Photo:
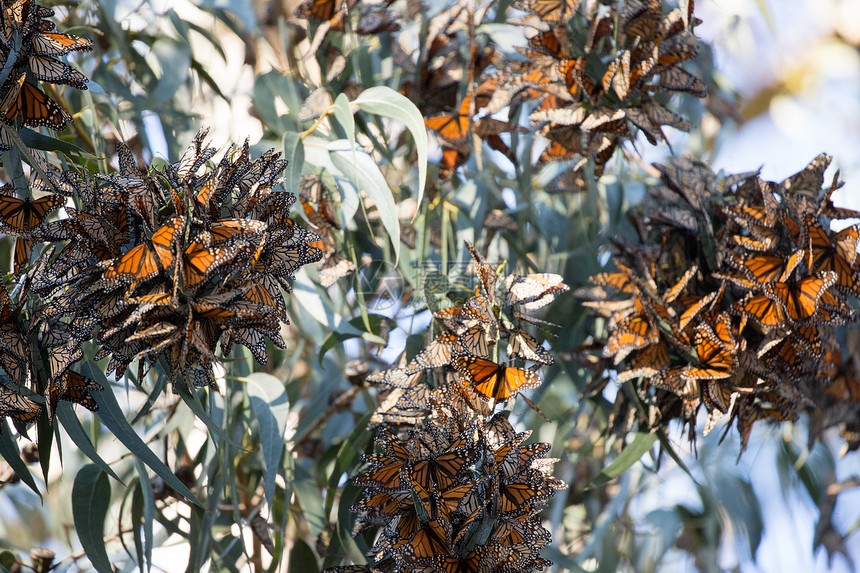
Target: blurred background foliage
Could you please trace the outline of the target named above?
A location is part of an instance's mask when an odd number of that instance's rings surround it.
[[[284,187],[309,199],[296,213],[335,250],[318,267],[299,273],[288,301],[290,325],[283,329],[287,349],[271,347],[268,365],[255,364],[249,353],[233,355],[219,392],[202,392],[200,402],[212,422],[204,425],[181,397],[167,393],[142,417],[133,416],[147,396],[119,380],[109,381],[139,440],[115,437],[124,423],[106,423],[107,413],[82,416],[84,433],[116,476],[109,478],[66,432],[58,431],[48,472],[37,471],[39,455],[26,438],[4,444],[4,459],[17,448],[31,471],[21,484],[7,464],[0,465],[0,570],[40,569],[37,545],[54,551],[59,570],[113,565],[118,570],[313,571],[361,557],[351,536],[353,518],[348,509],[360,490],[348,482],[373,444],[367,424],[377,393],[364,382],[368,372],[389,366],[404,349],[410,358],[429,341],[429,312],[468,297],[466,239],[509,273],[558,272],[574,290],[606,263],[608,238],[632,233],[624,215],[658,176],[647,163],[658,155],[643,138],[621,145],[600,179],[576,193],[551,193],[551,185],[568,164],[532,168],[543,141],[527,130],[504,135],[516,162],[478,143],[462,166],[446,171],[439,142],[431,135],[429,152],[421,152],[423,133],[409,128],[410,108],[394,95],[405,92],[426,116],[440,112],[409,92],[425,70],[404,64],[404,50],[422,50],[431,19],[450,7],[446,1],[396,1],[404,30],[360,35],[357,9],[342,32],[296,18],[297,2],[81,2],[55,6],[59,30],[93,39],[94,50],[68,59],[92,80],[89,91],[62,89],[52,95],[75,115],[72,126],[40,146],[55,164],[109,173],[116,143],[123,141],[144,161],[176,161],[201,126],[211,126],[209,141],[221,148],[250,136],[253,156],[274,147],[289,160]],[[758,427],[740,460],[735,430],[719,445],[717,431],[698,441],[694,452],[679,425],[658,435],[606,433],[617,389],[586,393],[593,372],[573,352],[588,340],[592,323],[578,301],[569,294],[558,298],[544,315],[562,327],[537,334],[551,345],[557,364],[543,371],[544,384],[529,395],[550,421],[515,400],[511,418],[518,430],[531,429],[559,460],[555,475],[571,485],[556,495],[542,516],[554,539],[544,553],[558,571],[767,570],[853,568],[858,552],[857,457],[835,433],[808,449],[805,422]],[[742,127],[814,84],[822,62],[858,49],[860,36],[840,19],[819,38],[817,49],[758,86],[722,67],[704,42],[689,68],[707,85],[708,97],[672,96],[671,108],[692,122],[689,135],[667,130],[675,153],[713,160]],[[504,22],[510,3],[500,0],[480,25],[458,29],[452,40],[462,66],[453,84],[459,99],[470,91],[469,48],[494,43],[506,56],[523,43],[521,30]],[[725,17],[713,41],[733,48],[759,33],[750,22],[768,21],[768,33],[788,43],[775,21],[781,8],[761,3],[742,12],[701,2],[704,12]],[[9,262],[12,238],[0,238],[0,261]],[[362,91],[388,85],[381,105]],[[817,149],[781,174],[794,173],[822,149]],[[419,184],[424,153],[430,153],[425,187]],[[154,468],[160,460],[177,480]],[[176,493],[185,486],[196,502]],[[334,209],[324,213],[326,191]]]

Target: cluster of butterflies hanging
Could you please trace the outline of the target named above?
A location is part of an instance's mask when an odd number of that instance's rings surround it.
[[[335,568],[331,571],[531,571],[548,565],[537,553],[551,538],[536,515],[556,490],[567,486],[551,476],[553,460],[544,459],[549,444],[524,444],[530,432],[516,433],[504,415],[492,415],[496,405],[542,384],[537,368],[554,363],[548,351],[524,329],[525,324],[551,325],[531,315],[568,288],[556,274],[510,275],[504,280],[504,295],[497,296],[497,270],[467,242],[480,281],[475,294],[460,305],[433,313],[442,330],[405,365],[373,373],[367,380],[386,389],[370,424],[379,430],[380,453],[364,456],[369,468],[354,478],[356,484],[367,487],[364,498],[351,508],[359,514],[355,533],[369,527],[381,527],[381,534],[370,554],[375,566]],[[505,338],[508,364],[497,361],[500,340]],[[513,360],[534,364],[531,368],[513,366]]]
[[[26,228],[27,256],[16,254],[15,276],[21,306],[32,293],[39,304],[9,323],[2,332],[4,382],[39,392],[64,388],[65,381],[83,379],[69,368],[83,357],[83,344],[92,339],[99,347],[94,360],[110,357],[106,372],[122,376],[133,361],[139,361],[138,380],[143,381],[145,365],[160,361],[175,383],[180,377],[197,386],[213,384],[216,344],[226,356],[234,343],[246,346],[258,362],[267,362],[266,338],[283,348],[279,325],[288,319],[281,289],[288,291],[296,269],[323,257],[319,237],[298,225],[288,214],[296,196],[276,187],[286,162],[271,150],[252,161],[248,145],[230,147],[215,168],[203,167],[217,150],[204,144],[207,131],[202,129],[179,161],[159,170],[141,171],[127,146],[117,145],[119,172],[95,177],[49,168],[49,181],[41,186],[52,193],[36,200],[0,195],[0,230]],[[31,356],[34,346],[45,355],[51,371],[43,373]],[[32,263],[29,248],[33,241],[53,243]],[[65,217],[46,222],[47,214],[67,204]],[[98,386],[83,378],[86,389]]]
[[[539,556],[540,549],[551,542],[550,533],[542,526],[539,512],[556,490],[566,488],[565,484],[551,475],[553,465],[557,460],[543,457],[551,449],[548,443],[524,444],[531,432],[516,432],[506,417],[500,413],[489,419],[470,420],[460,407],[463,401],[452,403],[438,402],[432,417],[402,439],[383,426],[376,437],[381,451],[363,456],[370,468],[353,478],[355,483],[366,488],[363,497],[350,508],[357,514],[354,534],[373,527],[381,531],[369,553],[372,565],[328,568],[327,573],[407,571],[457,573],[467,571],[526,573],[550,566],[551,562]]]
[[[43,92],[36,81],[67,85],[82,90],[87,89],[88,77],[58,59],[72,52],[89,51],[93,48],[90,40],[73,35],[54,32],[55,24],[47,19],[55,14],[53,10],[34,3],[30,0],[11,0],[3,3],[2,24],[0,28],[0,59],[2,59],[4,71],[9,70],[0,89],[0,122],[7,126],[0,126],[0,151],[12,148],[9,129],[16,130],[23,126],[36,127],[42,126],[61,131],[72,120],[71,115],[60,105]],[[8,60],[14,56],[14,63]]]
[[[491,41],[480,43],[479,25],[498,21],[496,3],[460,0],[428,20],[426,40],[415,54],[406,54],[398,42],[393,42],[394,59],[406,79],[400,90],[422,110],[427,128],[435,134],[442,151],[439,167],[440,178],[448,178],[469,159],[476,139],[515,162],[517,157],[501,135],[524,130],[515,123],[521,107],[528,103],[533,130],[550,141],[536,162],[571,161],[576,171],[593,158],[595,176],[599,176],[619,144],[641,132],[652,145],[664,139],[663,126],[688,131],[690,123],[664,105],[667,94],[686,93],[703,98],[707,92],[701,80],[682,68],[682,64],[698,55],[698,42],[691,31],[698,22],[693,16],[693,0],[687,0],[679,7],[664,14],[661,0],[627,0],[619,12],[618,2],[582,3],[578,0],[516,0],[507,15],[507,23],[521,27],[529,38],[519,60],[506,59]],[[315,53],[331,30],[342,28],[353,20],[386,22],[381,31],[396,32],[409,17],[381,6],[364,6],[348,0],[306,0],[295,14],[319,25],[311,48]],[[507,110],[508,121],[497,116]],[[334,67],[340,74],[346,68],[342,65]]]
[[[856,314],[849,302],[860,295],[860,263],[856,255],[860,227],[857,223],[836,231],[830,225],[843,219],[860,217],[860,213],[834,206],[830,195],[841,186],[837,173],[828,187],[823,176],[831,158],[823,154],[798,173],[778,183],[761,180],[757,172],[716,178],[707,167],[682,158],[667,166],[656,165],[662,174],[662,184],[650,188],[641,210],[630,219],[639,234],[639,244],[616,242],[612,262],[616,269],[591,276],[593,286],[578,293],[589,301],[584,303],[607,320],[607,337],[598,347],[611,363],[600,366],[618,370],[618,382],[632,382],[644,402],[653,406],[662,423],[674,417],[690,423],[691,438],[697,412],[702,405],[710,416],[706,431],[727,414],[736,422],[744,448],[755,420],[794,420],[802,410],[811,411],[818,431],[830,425],[845,424],[855,433],[860,428],[860,379],[852,362],[842,364],[838,326],[852,323]]]
[[[594,159],[594,176],[599,176],[621,140],[634,138],[640,131],[652,145],[665,138],[661,127],[668,126],[685,131],[690,128],[689,122],[664,106],[655,94],[687,93],[700,97],[707,95],[704,84],[679,64],[697,56],[698,42],[692,32],[695,23],[692,0],[664,14],[661,0],[626,1],[620,14],[616,2],[598,2],[584,14],[578,14],[580,0],[516,0],[512,6],[528,13],[522,24],[535,30],[526,48],[520,50],[526,60],[511,63],[505,71],[489,79],[487,88],[496,87],[492,104],[486,113],[493,113],[503,106],[515,106],[528,101],[536,104],[530,115],[531,122],[551,142],[538,159],[538,164],[550,161],[572,161],[574,171],[579,169],[590,159]],[[588,30],[583,41],[580,30]]]

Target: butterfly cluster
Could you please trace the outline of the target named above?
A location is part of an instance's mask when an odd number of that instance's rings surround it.
[[[380,428],[377,439],[381,451],[363,456],[369,468],[355,477],[353,482],[366,488],[364,496],[350,509],[357,514],[355,534],[372,527],[382,530],[368,556],[376,563],[370,570],[445,572],[469,571],[526,572],[542,569],[552,564],[539,556],[539,550],[550,542],[550,534],[542,525],[538,513],[549,498],[567,485],[550,475],[556,460],[544,458],[551,445],[544,443],[524,444],[531,432],[517,433],[504,415],[498,414],[486,421],[469,422],[459,409],[440,403],[433,417],[401,439],[391,430]],[[331,573],[351,570],[343,567],[328,569]]]
[[[289,291],[295,270],[322,257],[318,236],[300,227],[288,214],[296,196],[277,187],[285,162],[272,150],[253,160],[247,144],[230,147],[216,166],[209,161],[217,151],[204,143],[207,130],[201,130],[179,161],[158,169],[140,170],[129,148],[118,144],[118,172],[91,177],[52,169],[46,188],[55,192],[35,201],[0,197],[0,220],[4,226],[20,226],[20,220],[34,219],[27,225],[33,239],[53,243],[34,263],[24,256],[15,270],[21,284],[39,297],[39,305],[30,314],[27,330],[47,357],[50,371],[36,377],[46,379],[49,392],[79,375],[68,369],[83,357],[83,344],[92,339],[99,347],[94,360],[111,357],[105,372],[123,376],[132,361],[139,361],[138,380],[142,380],[145,364],[160,361],[175,383],[180,377],[194,386],[213,385],[217,344],[226,356],[234,343],[246,346],[258,362],[267,362],[266,338],[282,348],[281,323],[288,321],[282,290]],[[32,366],[29,352],[17,352],[18,370],[2,366],[16,384],[25,384]],[[76,207],[65,206],[67,216],[45,223],[45,214],[69,201]]]
[[[55,24],[46,18],[54,16],[54,11],[29,0],[12,0],[3,4],[2,23],[0,27],[0,55],[5,73],[0,93],[0,122],[11,127],[0,126],[0,150],[9,149],[13,146],[7,129],[16,129],[23,126],[36,127],[42,126],[61,131],[72,119],[70,114],[60,105],[43,92],[36,81],[67,85],[79,89],[87,89],[88,77],[58,59],[72,52],[92,50],[91,40],[72,35],[54,32]]]
[[[512,63],[485,82],[486,89],[495,88],[492,104],[486,113],[494,113],[505,106],[516,107],[527,101],[535,104],[529,116],[533,125],[550,142],[538,160],[539,164],[551,161],[571,161],[575,172],[593,157],[595,176],[599,176],[621,141],[634,138],[641,132],[652,145],[665,138],[662,128],[667,126],[686,131],[691,127],[689,122],[666,107],[664,94],[683,92],[702,97],[706,96],[705,84],[681,67],[682,62],[695,58],[699,44],[692,32],[695,23],[692,0],[664,14],[661,0],[627,1],[620,12],[616,2],[604,2],[579,9],[580,0],[517,0],[512,6],[527,13],[521,24],[533,31],[527,46],[520,50],[525,60]]]
[[[860,267],[856,255],[860,225],[840,226],[842,219],[860,217],[860,213],[834,206],[830,195],[841,186],[837,173],[828,187],[823,177],[831,157],[822,154],[800,172],[778,183],[762,180],[757,172],[717,178],[706,166],[682,158],[667,166],[656,165],[662,175],[661,184],[650,188],[641,210],[632,219],[640,240],[637,244],[616,242],[612,260],[616,269],[591,276],[592,287],[580,290],[588,306],[607,320],[608,329],[601,351],[618,371],[618,382],[630,381],[663,420],[678,418],[691,423],[691,436],[696,413],[702,405],[710,416],[707,431],[726,414],[736,422],[744,448],[755,420],[794,420],[804,409],[817,414],[821,426],[858,422],[860,389],[853,366],[841,363],[838,327],[856,319],[851,300],[860,294]]]
[[[523,328],[526,323],[549,324],[531,315],[568,289],[555,274],[509,275],[504,282],[504,294],[497,296],[497,270],[468,242],[480,283],[476,293],[461,305],[434,312],[434,318],[444,329],[406,365],[374,373],[367,380],[388,389],[370,423],[378,429],[381,452],[364,456],[368,469],[354,478],[356,484],[367,487],[364,498],[351,508],[358,513],[356,533],[373,526],[382,531],[370,555],[379,570],[418,571],[532,571],[549,565],[537,552],[550,541],[550,533],[543,528],[537,513],[556,490],[567,486],[551,475],[553,460],[544,459],[550,444],[524,444],[531,432],[517,433],[502,413],[493,414],[496,405],[542,383],[536,369],[554,362],[548,351]],[[501,339],[505,339],[507,359],[535,364],[528,369],[497,361]]]

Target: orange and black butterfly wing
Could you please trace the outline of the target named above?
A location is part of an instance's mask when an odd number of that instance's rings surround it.
[[[24,126],[35,127],[45,126],[58,131],[64,129],[67,123],[71,122],[72,118],[66,110],[48,96],[38,87],[28,82],[24,82],[21,86],[18,96],[4,113],[6,122],[13,125],[19,118]]]

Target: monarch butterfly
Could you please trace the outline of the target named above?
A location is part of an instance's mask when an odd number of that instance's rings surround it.
[[[749,280],[759,283],[782,282],[787,281],[790,276],[804,257],[805,250],[801,249],[794,252],[787,260],[782,257],[778,257],[769,255],[760,255],[753,257],[743,257],[738,263],[742,270]]]
[[[836,273],[832,271],[820,271],[814,275],[795,282],[778,282],[764,285],[764,292],[767,297],[778,302],[784,310],[789,319],[795,322],[801,322],[812,318],[818,310],[819,301],[829,288],[837,282],[838,278]]]
[[[619,270],[615,272],[605,272],[594,274],[589,277],[589,281],[599,286],[609,287],[620,293],[633,293],[638,292],[638,288],[632,279],[633,270],[617,262],[615,263]]]
[[[808,238],[809,254],[808,262],[809,272],[815,272],[820,270],[836,272],[837,280],[835,284],[837,288],[860,296],[860,288],[853,267],[857,254],[856,250],[860,235],[860,225],[856,224],[839,231],[831,238],[821,225],[817,217],[806,213],[804,220],[806,234]]]
[[[826,351],[824,361],[827,366],[826,370],[823,369],[819,374],[824,378],[831,381],[825,388],[825,392],[836,400],[860,402],[860,378],[858,378],[851,362],[843,363],[842,353],[837,346],[836,348],[830,348]]]
[[[69,34],[64,34],[47,32],[43,32],[33,36],[31,47],[32,53],[46,56],[62,56],[74,51],[91,51],[93,44],[89,39]]]
[[[196,174],[200,167],[218,151],[214,148],[205,146],[205,139],[209,131],[209,127],[199,129],[192,142],[183,153],[178,162],[171,165],[169,170],[176,178],[180,186],[189,183],[192,177]]]
[[[456,345],[455,344],[457,353],[463,353],[473,355],[482,358],[487,358],[489,354],[489,348],[486,329],[482,324],[476,324],[467,329],[466,331],[458,335]]]
[[[184,252],[180,264],[183,289],[195,289],[212,276],[220,267],[236,258],[241,248],[235,245],[228,247],[212,247],[208,248],[196,241],[192,241]]]
[[[529,44],[539,52],[550,56],[557,59],[566,59],[570,57],[570,41],[566,27],[553,27],[548,30],[541,32],[529,38]]]
[[[343,257],[332,251],[328,251],[325,255],[319,269],[319,280],[322,287],[327,288],[334,284],[339,280],[349,275],[355,271],[355,264],[351,261]]]
[[[543,22],[550,23],[565,23],[570,19],[577,8],[581,0],[518,0],[513,3],[515,8],[538,16]]]
[[[785,325],[787,316],[784,306],[772,298],[763,294],[759,295],[751,293],[743,299],[735,304],[734,310],[752,319],[759,325],[767,329]]]
[[[25,235],[41,224],[48,215],[65,204],[65,198],[59,195],[49,195],[35,200],[27,199],[19,199],[15,197],[0,195],[0,222],[3,226],[11,228],[11,234]]]
[[[681,301],[686,307],[678,318],[678,327],[682,333],[690,323],[706,308],[711,308],[720,301],[724,293],[725,287],[723,283],[719,290],[710,293],[702,297],[690,296],[692,297],[684,297]]]
[[[9,233],[17,236],[14,248],[14,274],[19,275],[29,261],[33,243],[30,237],[32,232],[43,223],[48,214],[62,206],[65,202],[65,198],[59,195],[49,195],[33,201],[29,199],[24,200],[9,196],[0,196],[0,229],[7,229]]]
[[[822,187],[824,183],[824,173],[832,160],[832,157],[823,153],[816,157],[801,171],[787,178],[780,183],[779,187],[787,195],[800,195],[814,199],[818,198],[822,191]]]
[[[90,394],[91,391],[98,390],[103,390],[101,386],[93,380],[69,369],[59,382],[55,382],[50,385],[46,397],[46,402],[50,404],[50,412],[56,412],[56,406],[60,400],[68,401],[77,404],[81,405],[93,412],[97,411],[99,407],[98,404]]]
[[[403,535],[403,531],[408,531],[407,525],[409,522],[401,517],[396,527],[399,539],[392,544],[392,551],[403,555],[408,562],[424,559],[430,559],[437,555],[449,553],[451,525],[447,519],[435,518],[421,524],[412,536],[407,538]]]
[[[238,290],[241,290],[245,299],[273,310],[281,321],[287,322],[286,306],[282,296],[276,279],[266,272],[258,275],[254,276],[253,280],[249,280]]]
[[[499,484],[498,508],[499,514],[508,514],[516,512],[526,512],[537,504],[542,502],[553,495],[553,490],[525,476],[519,479],[526,480]]]
[[[618,373],[616,379],[619,384],[635,378],[641,377],[649,379],[656,376],[669,365],[669,356],[667,344],[661,341],[650,345],[638,352],[632,360],[628,369]]]
[[[424,375],[423,369],[414,371],[408,368],[396,368],[385,371],[383,383],[400,388],[411,388],[415,386],[420,382]]]
[[[64,63],[57,60],[52,57],[38,54],[32,54],[29,58],[29,67],[34,77],[40,80],[56,84],[65,84],[83,90],[88,89],[86,84],[89,80],[85,75]]]
[[[396,490],[402,487],[401,471],[410,458],[410,452],[397,438],[393,433],[383,427],[379,431],[376,442],[383,448],[384,453],[364,454],[361,459],[370,464],[370,469],[352,479],[358,485],[371,485],[383,490]]]
[[[64,375],[70,366],[80,360],[83,355],[82,347],[75,340],[70,340],[66,345],[59,347],[52,348],[48,356],[51,382],[54,383]]]
[[[502,517],[498,520],[491,539],[506,547],[527,543],[538,548],[543,547],[551,542],[551,533],[543,527],[540,522],[540,518],[529,514]]]
[[[23,332],[19,329],[15,320],[19,309],[13,309],[5,288],[0,285],[0,366],[10,377],[14,382],[19,383],[29,367],[23,368],[21,366],[29,363],[30,350]]]
[[[464,140],[468,134],[470,123],[470,108],[472,104],[472,100],[471,96],[466,96],[461,103],[459,110],[456,114],[443,114],[431,116],[425,119],[425,126],[429,129],[435,132],[444,140],[452,143],[456,143]]]
[[[509,356],[514,356],[520,359],[546,365],[551,365],[555,362],[547,349],[542,346],[538,340],[533,337],[521,328],[518,327],[511,330],[509,333],[507,352]]]
[[[665,390],[671,392],[681,398],[683,410],[683,417],[688,418],[693,416],[701,401],[699,384],[697,379],[684,377],[682,374],[686,368],[675,367],[663,370],[656,376],[649,379],[649,383],[656,388]]]
[[[435,568],[443,573],[482,573],[493,570],[492,568],[500,561],[499,550],[491,545],[478,545],[466,555],[462,557],[456,557],[452,555],[436,555],[433,559],[433,564]]]
[[[480,285],[483,291],[483,295],[490,301],[495,300],[495,286],[497,279],[497,275],[495,270],[491,264],[475,248],[469,241],[465,241],[466,246],[473,258],[475,262],[477,273],[480,280]]]
[[[463,305],[448,308],[433,313],[434,318],[441,320],[447,320],[454,319],[460,321],[464,321],[475,320],[483,324],[493,325],[497,322],[493,308],[488,298],[480,294],[476,294],[466,301]]]
[[[486,399],[506,400],[523,390],[535,388],[541,384],[541,378],[534,372],[511,367],[507,367],[488,360],[471,356],[462,355],[454,357],[453,362],[454,367],[465,376],[470,386]]]
[[[344,9],[345,5],[344,0],[307,0],[299,5],[295,13],[297,17],[317,20],[318,21],[325,21],[332,20],[337,13]]]
[[[45,126],[58,131],[64,129],[67,123],[71,122],[72,118],[66,110],[48,96],[38,87],[28,82],[24,81],[16,91],[3,114],[3,120],[10,125],[14,125],[19,118],[23,125],[33,127]]]
[[[659,332],[655,325],[649,319],[644,316],[638,314],[619,321],[603,348],[603,356],[615,356],[616,361],[620,361],[626,354],[635,349],[642,348],[659,341]]]
[[[341,229],[341,224],[332,203],[330,194],[319,176],[303,176],[300,185],[302,190],[299,198],[308,221],[315,227]]]
[[[23,423],[28,423],[36,420],[41,410],[41,404],[35,402],[26,396],[2,386],[0,386],[0,416],[7,416]]]
[[[705,97],[708,91],[703,82],[698,78],[686,70],[677,66],[673,66],[667,69],[661,69],[658,85],[663,88],[670,91],[690,93],[698,97]]]
[[[451,331],[444,331],[437,335],[424,350],[423,350],[407,365],[407,369],[413,371],[421,369],[432,369],[444,366],[450,363],[452,351],[459,338],[457,334]]]
[[[498,465],[498,469],[503,479],[508,480],[518,476],[531,469],[533,461],[543,457],[551,448],[550,444],[546,443],[535,443],[517,447],[505,455],[505,456]]]
[[[435,490],[444,491],[456,483],[456,478],[464,469],[473,464],[478,457],[478,451],[473,448],[453,448],[442,453],[429,455],[427,459],[408,462],[403,470],[408,474],[413,484],[417,483],[427,491]]]
[[[696,328],[695,341],[696,352],[702,367],[695,367],[689,366],[683,369],[681,376],[686,379],[697,380],[703,379],[710,380],[729,378],[734,372],[736,365],[736,359],[732,352],[734,343],[732,339],[732,350],[726,347],[723,340],[715,334],[714,330],[707,324],[701,324]]]
[[[148,242],[135,246],[121,257],[114,260],[111,266],[105,271],[103,276],[107,280],[117,278],[135,284],[148,280],[169,267],[174,261],[174,245],[177,233],[185,224],[185,217],[174,217],[156,231]]]
[[[568,286],[563,283],[563,277],[553,273],[541,273],[523,276],[517,275],[510,275],[506,278],[505,287],[507,294],[506,301],[507,305],[520,305],[527,312],[531,312],[548,304],[554,300],[555,295],[569,290]]]

